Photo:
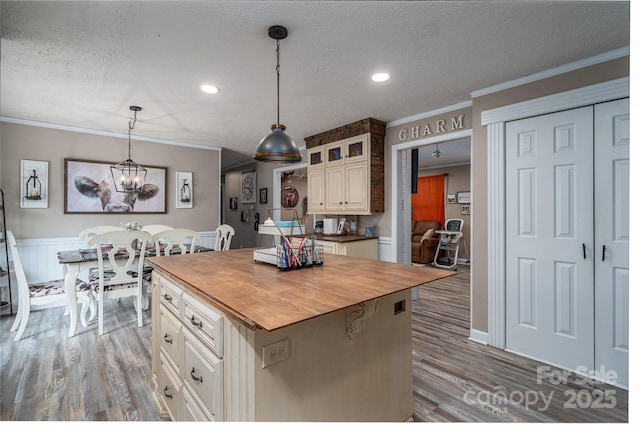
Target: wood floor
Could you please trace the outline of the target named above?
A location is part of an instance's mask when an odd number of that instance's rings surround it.
[[[420,286],[420,301],[413,303],[414,421],[461,422],[628,422],[628,391],[591,381],[570,373],[565,384],[556,384],[562,370],[469,340],[469,297],[469,266],[458,266],[458,275]],[[542,382],[538,384],[538,367],[550,367],[546,374],[541,373]]]
[[[542,364],[483,345],[469,341],[469,267],[460,266],[458,275],[420,287],[420,301],[413,303],[414,420],[443,422],[460,421],[483,422],[626,422],[628,417],[627,391],[599,384],[589,385],[577,383],[579,379],[571,374],[566,385],[553,385],[546,380],[536,384],[536,367]],[[71,339],[67,337],[68,319],[63,316],[63,307],[33,312],[22,340],[14,344],[10,330],[13,317],[0,318],[0,420],[82,420],[161,421],[160,415],[149,391],[151,376],[151,345],[150,312],[145,313],[144,327],[137,329],[134,310],[130,302],[124,299],[120,304],[112,301],[106,303],[105,335],[97,336],[97,323],[91,323],[88,328],[79,327],[79,334]],[[615,396],[615,406],[611,408],[596,408],[596,401],[607,389],[609,398]],[[574,393],[580,395],[575,408],[566,404]],[[594,408],[579,408],[589,400]],[[535,393],[538,397],[537,403],[533,404]]]
[[[0,355],[1,359],[0,388],[0,420],[67,421],[101,420],[126,421],[160,421],[160,415],[149,390],[151,381],[151,337],[150,312],[144,312],[144,327],[137,328],[137,318],[131,299],[124,299],[119,303],[115,300],[105,301],[105,332],[103,336],[98,336],[97,321],[90,323],[87,329],[78,324],[78,336],[67,338],[69,318],[63,316],[64,306],[32,312],[25,332],[21,341],[13,342],[15,334],[9,332],[13,321],[13,317],[2,317],[0,329]]]

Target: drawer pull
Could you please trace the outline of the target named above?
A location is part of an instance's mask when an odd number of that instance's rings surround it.
[[[172,340],[173,341],[171,337],[170,338],[166,332],[164,336],[164,341],[170,344],[172,344]]]
[[[195,371],[195,367],[193,367],[191,372],[191,376],[193,380],[198,381],[201,383],[203,382],[203,380],[202,376],[198,377],[194,375]]]
[[[163,296],[164,299],[170,302],[174,299],[170,296],[171,295],[165,293]]]
[[[194,315],[193,314],[190,320],[191,324],[198,327],[202,328],[203,324],[202,321],[197,321]]]
[[[168,386],[165,386],[165,390],[164,388],[163,392],[165,396],[166,397],[170,399],[174,398],[173,397],[173,395],[169,393],[168,392]]]

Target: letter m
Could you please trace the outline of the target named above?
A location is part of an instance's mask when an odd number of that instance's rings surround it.
[[[451,130],[455,130],[459,128],[464,128],[464,124],[463,121],[464,115],[459,115],[461,116],[451,118]]]

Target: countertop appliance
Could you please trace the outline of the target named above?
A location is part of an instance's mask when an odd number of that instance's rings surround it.
[[[323,221],[323,232],[325,235],[328,234],[336,234],[337,232],[338,221],[337,218],[325,218]]]
[[[316,221],[315,224],[314,229],[314,233],[323,233],[324,226],[322,225],[324,224],[323,221]]]

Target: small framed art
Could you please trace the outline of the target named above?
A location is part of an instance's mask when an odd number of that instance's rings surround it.
[[[461,192],[457,192],[457,203],[462,204],[470,204],[471,202],[471,192],[469,191],[465,191]]]
[[[268,201],[268,190],[265,186],[265,188],[260,188],[259,199],[260,204],[266,204]]]
[[[193,174],[190,172],[176,172],[176,208],[193,208]]]
[[[48,208],[48,162],[44,161],[21,160],[21,187],[20,208]]]

